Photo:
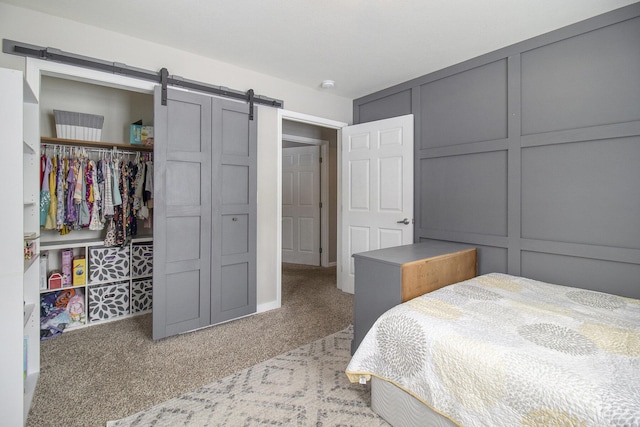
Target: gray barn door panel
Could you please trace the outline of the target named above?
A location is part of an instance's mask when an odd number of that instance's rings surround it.
[[[172,90],[168,91],[167,106],[162,106],[160,102],[160,87],[155,91],[154,204],[154,215],[153,338],[158,339],[205,326],[210,324],[210,287],[211,195],[210,188],[212,163],[211,150],[211,100],[208,96]]]
[[[256,231],[257,187],[257,111],[254,111],[254,120],[249,121],[249,105],[213,97],[213,161],[214,167],[212,192],[213,206],[213,238],[211,243],[212,261],[211,324],[223,322],[255,312],[257,292],[256,283]]]

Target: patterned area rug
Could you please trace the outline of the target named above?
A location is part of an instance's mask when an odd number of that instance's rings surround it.
[[[133,426],[249,426],[260,425],[283,426],[389,426],[386,422],[370,410],[370,388],[349,382],[344,372],[350,359],[351,327],[261,363],[192,392],[123,419],[106,423],[108,427]]]

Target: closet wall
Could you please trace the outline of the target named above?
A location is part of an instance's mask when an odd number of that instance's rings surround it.
[[[562,284],[640,298],[640,199],[637,188],[640,181],[640,78],[640,2],[424,76],[354,101],[354,122],[359,123],[410,113],[415,115],[415,241],[430,239],[474,244],[479,248],[479,273],[498,271]]]
[[[77,111],[105,116],[105,120],[102,131],[102,141],[108,141],[124,143],[129,141],[129,123],[141,119],[144,124],[153,125],[153,97],[151,93],[143,93],[86,83],[78,81],[48,76],[43,76],[41,82],[41,101],[40,132],[41,136],[56,137],[53,109],[71,111]]]

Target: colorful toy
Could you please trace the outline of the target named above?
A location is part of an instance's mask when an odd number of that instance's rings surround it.
[[[70,319],[72,323],[80,323],[84,324],[85,316],[84,298],[81,294],[77,294],[70,298],[67,304],[67,310],[69,313]]]
[[[48,283],[48,288],[51,289],[58,289],[62,287],[62,283],[63,279],[62,274],[59,272],[55,271],[49,276]]]

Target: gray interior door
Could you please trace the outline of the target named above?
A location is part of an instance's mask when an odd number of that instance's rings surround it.
[[[249,121],[249,108],[248,104],[212,97],[213,180],[212,191],[213,206],[211,251],[212,257],[211,304],[211,325],[256,312],[256,219],[257,195],[257,111],[254,111],[254,119]]]
[[[257,114],[250,122],[248,105],[205,95],[168,89],[167,106],[161,105],[160,88],[155,92],[154,212],[153,338],[158,339],[254,313],[256,309],[256,261],[257,139],[256,128]]]
[[[211,240],[211,173],[212,169],[211,140],[211,100],[209,96],[173,90],[168,91],[167,106],[160,104],[160,88],[156,87],[155,95],[154,132],[154,264],[153,287],[153,338],[158,339],[205,326],[210,324]]]

